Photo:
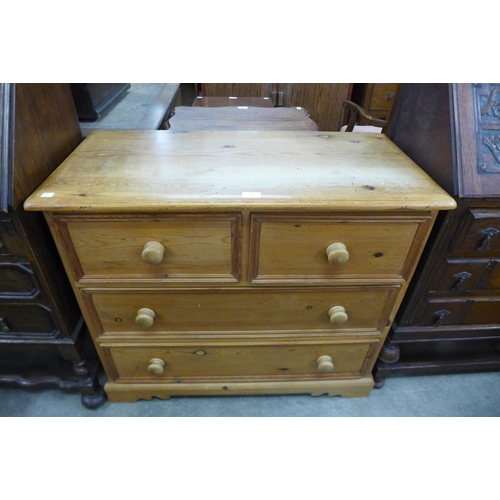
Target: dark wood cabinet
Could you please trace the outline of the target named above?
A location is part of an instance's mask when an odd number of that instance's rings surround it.
[[[24,211],[23,202],[75,148],[83,140],[69,84],[5,84],[0,84],[1,119],[0,124],[1,183],[0,214],[0,381],[3,385],[29,387],[46,386],[81,391],[83,404],[90,408],[98,407],[106,400],[96,377],[97,359],[78,306],[44,218],[37,214]],[[57,196],[53,193],[46,196]]]
[[[376,384],[380,387],[387,376],[401,374],[427,374],[500,369],[500,84],[401,84],[386,133],[388,137],[457,200],[457,209],[440,215],[430,237],[418,268],[382,350],[374,372]]]
[[[343,102],[350,99],[352,87],[351,83],[204,83],[202,87],[202,96],[207,97],[223,97],[227,96],[242,97],[270,97],[275,107],[302,107],[307,111],[311,119],[317,124],[320,131],[339,131],[343,123],[344,113]]]
[[[125,92],[130,88],[130,83],[71,83],[70,86],[77,112],[79,120],[84,121],[94,121],[98,119],[100,114],[104,111],[119,98]]]

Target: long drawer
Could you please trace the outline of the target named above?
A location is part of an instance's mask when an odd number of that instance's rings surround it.
[[[371,342],[275,345],[249,344],[233,345],[216,345],[204,344],[176,346],[165,345],[151,346],[118,346],[108,348],[118,374],[117,382],[145,381],[150,382],[181,382],[200,377],[204,380],[220,377],[225,377],[233,380],[239,377],[276,377],[281,379],[310,377],[314,378],[357,377],[363,376],[365,364],[372,350],[379,343],[375,340]]]
[[[361,287],[270,289],[231,289],[195,290],[180,289],[155,291],[149,290],[86,290],[87,295],[96,310],[102,333],[130,334],[163,333],[253,333],[257,331],[280,332],[300,332],[317,331],[343,334],[378,335],[387,325],[389,315],[400,288],[395,285],[379,287],[371,286]]]
[[[251,264],[251,278],[255,282],[289,281],[310,282],[315,280],[362,279],[392,278],[401,280],[406,277],[410,249],[421,223],[428,218],[408,218],[393,216],[365,216],[361,215],[341,216],[322,216],[257,214],[252,217],[251,246],[253,258]]]

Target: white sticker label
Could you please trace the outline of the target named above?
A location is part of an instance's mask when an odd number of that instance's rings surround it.
[[[42,198],[50,198],[54,196],[56,194],[54,193],[46,192],[41,195]]]
[[[261,193],[259,192],[242,192],[242,197],[247,198],[261,198]]]
[[[239,106],[236,108],[241,109],[248,109],[248,106]]]
[[[230,96],[229,99],[237,99],[237,97]]]

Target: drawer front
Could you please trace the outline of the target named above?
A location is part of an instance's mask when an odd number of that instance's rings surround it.
[[[198,334],[202,333],[217,334],[250,334],[254,332],[282,332],[300,334],[312,331],[343,334],[376,335],[386,326],[392,306],[399,291],[399,286],[387,287],[346,287],[334,289],[254,290],[247,289],[200,291],[187,290],[141,291],[116,292],[112,291],[90,291],[90,296],[100,320],[102,332],[119,334],[170,333]]]
[[[435,275],[432,283],[430,287],[430,292],[449,292],[454,293],[465,292],[475,290],[500,290],[500,265],[498,260],[490,259],[448,259],[439,269],[442,273]]]
[[[52,336],[58,333],[58,329],[54,320],[51,310],[47,307],[41,304],[35,304],[31,303],[27,304],[12,303],[0,301],[0,339],[18,335],[40,337]]]
[[[478,297],[473,299],[453,300],[429,300],[421,319],[419,325],[424,326],[443,327],[465,325],[488,325],[497,326],[500,321],[500,297]]]
[[[0,297],[11,298],[11,297],[28,298],[32,298],[39,292],[34,273],[29,263],[22,260],[18,262],[12,258],[6,262],[0,256]]]
[[[166,281],[216,280],[232,282],[239,278],[240,266],[239,260],[240,252],[240,216],[235,214],[227,215],[186,215],[149,217],[123,217],[67,219],[67,229],[72,240],[77,257],[79,269],[76,274],[87,279],[157,280]]]
[[[208,345],[204,344],[184,346],[140,346],[110,347],[110,353],[119,375],[118,381],[135,381],[160,382],[173,381],[179,382],[201,377],[205,380],[212,378],[224,377],[233,379],[239,377],[275,377],[282,379],[297,377],[328,378],[343,376],[363,376],[365,362],[377,342],[373,342],[308,345]]]
[[[368,111],[388,111],[391,107],[393,103],[398,84],[390,83],[379,83],[373,85],[373,91],[370,99]]]
[[[466,217],[462,229],[458,232],[457,237],[451,244],[451,251],[466,253],[469,255],[476,255],[479,257],[483,254],[499,255],[500,251],[500,210],[474,209],[470,209]]]
[[[252,218],[252,247],[254,255],[251,272],[254,281],[293,280],[310,282],[316,280],[348,278],[369,279],[385,277],[390,278],[404,278],[407,273],[406,266],[409,252],[422,220],[405,220],[401,218],[368,217],[282,217],[271,215],[259,215]],[[348,257],[347,262],[339,263],[332,256],[329,260],[327,252],[335,242],[344,246]]]

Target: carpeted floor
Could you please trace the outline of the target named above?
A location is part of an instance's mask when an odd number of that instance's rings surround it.
[[[134,403],[106,403],[98,410],[88,410],[81,405],[80,396],[75,393],[68,394],[58,390],[48,390],[33,392],[22,389],[0,388],[0,416],[39,417],[266,417],[481,417],[500,417],[500,372],[470,374],[388,378],[383,389],[373,390],[368,398],[314,397],[307,395],[224,397],[177,397],[166,400],[139,401]]]

